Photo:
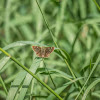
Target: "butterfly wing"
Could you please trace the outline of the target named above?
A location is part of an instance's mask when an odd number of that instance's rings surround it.
[[[38,57],[41,57],[41,47],[37,46],[32,46],[32,48],[35,52]]]
[[[50,54],[54,51],[54,47],[45,47],[45,56],[43,57],[47,57],[45,58],[49,57]]]
[[[42,47],[36,46],[32,46],[32,48],[35,52],[38,57],[42,57],[45,58],[49,57],[50,53],[52,53],[54,51],[54,47]]]

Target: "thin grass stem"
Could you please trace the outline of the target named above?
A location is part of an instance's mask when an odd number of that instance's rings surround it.
[[[8,92],[6,86],[1,76],[0,77],[0,81],[2,85],[2,87],[3,87],[6,94],[7,96]]]
[[[100,60],[100,53],[97,59],[96,63],[93,67],[87,79],[82,88],[76,97],[75,100],[77,100],[80,95],[82,92],[84,88],[88,82],[93,72],[98,64]],[[91,64],[90,65],[91,67]]]
[[[42,59],[44,64],[45,68],[47,71],[52,82],[56,90],[56,86],[50,74],[49,70],[48,70],[44,61],[44,59]]]
[[[56,44],[55,38],[52,31],[49,26],[48,22],[47,21],[41,8],[37,0],[35,0],[41,13],[44,21],[46,25],[46,26],[50,33],[54,43],[56,47],[58,47],[57,42]]]
[[[100,7],[99,4],[95,1],[97,0],[93,0],[96,5],[100,11]]]
[[[0,47],[0,51],[2,51],[5,55],[9,56],[11,60],[12,60],[22,68],[26,71],[38,81],[44,86],[52,93],[60,100],[63,100],[57,93],[56,94],[54,90],[53,90],[46,84],[42,81],[35,75],[26,67],[19,62],[18,60],[11,56],[11,55],[1,48]]]
[[[59,48],[58,44],[56,43],[55,38],[51,29],[50,28],[50,27],[47,21],[41,8],[37,0],[35,0],[42,15],[44,21],[50,33],[54,43],[57,48]],[[74,73],[72,71],[70,66],[68,67],[71,72],[73,77],[75,78]],[[61,51],[60,50],[60,52],[61,52]],[[66,63],[66,62],[65,61],[65,63]]]

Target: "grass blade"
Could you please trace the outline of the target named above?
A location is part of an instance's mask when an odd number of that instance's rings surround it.
[[[100,79],[98,79],[96,80],[90,84],[84,93],[83,98],[82,96],[82,100],[86,100],[86,97],[91,89],[97,84],[100,83]]]
[[[12,43],[8,45],[3,48],[5,50],[16,47],[20,47],[21,45],[21,47],[27,45],[36,45],[41,46],[45,46],[47,45],[43,45],[43,44],[30,41],[18,41],[13,43]],[[1,55],[1,50],[0,53]]]
[[[46,67],[46,65],[44,61],[44,59],[42,59],[44,64],[45,68],[47,71],[52,82],[56,90],[56,86],[51,76],[49,71]]]
[[[3,57],[0,61],[0,72],[2,69],[8,61],[9,61],[10,57]]]
[[[31,81],[32,81],[32,77],[28,72],[24,80],[22,88],[19,95],[17,99],[18,100],[24,100],[24,98],[25,96]],[[34,75],[36,71],[39,66],[42,59],[35,59],[33,62],[33,63],[30,68],[30,71],[34,73]],[[28,86],[25,88],[23,88],[24,86]]]
[[[62,71],[56,70],[58,69],[48,68],[48,69],[51,75],[52,74],[55,76],[64,78],[71,81],[72,79],[72,77],[66,73]],[[38,68],[37,73],[46,74],[48,73],[46,73],[44,68]]]
[[[19,88],[20,88],[21,84],[23,81],[25,77],[26,73],[25,71],[22,71],[18,73],[15,79],[11,85],[8,95],[6,100],[14,100],[15,97],[17,92],[18,92]],[[12,96],[12,94],[13,94],[13,95]]]
[[[83,77],[77,79],[75,79],[65,84],[61,87],[56,89],[55,91],[58,95],[59,94],[70,85],[81,79],[83,79]],[[55,100],[55,97],[51,94],[50,94],[47,99],[48,100]]]
[[[61,100],[63,99],[57,94],[47,85],[42,81],[34,74],[27,68],[23,65],[16,59],[9,54],[1,48],[0,47],[0,51],[1,51],[6,55],[12,58],[9,59],[11,59],[17,64],[21,67],[31,75],[44,86],[52,93],[58,98]]]
[[[89,80],[93,72],[97,66],[100,61],[100,53],[99,55],[94,66],[93,67],[87,79],[82,88],[76,97],[75,100],[77,100],[79,96],[83,90],[85,86]]]
[[[0,75],[0,81],[3,87],[6,94],[7,96],[8,92],[6,86],[2,78],[1,77]]]

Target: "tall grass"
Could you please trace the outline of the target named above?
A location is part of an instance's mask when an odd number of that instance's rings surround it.
[[[100,21],[99,2],[97,1],[78,0],[77,2],[73,0],[59,0],[61,1],[53,0],[31,0],[27,1],[27,0],[22,1],[18,0],[8,0],[6,1],[2,0],[0,3],[0,100],[6,100],[4,99],[11,100],[54,100],[58,99],[62,100],[96,100],[100,99],[99,93],[100,87],[99,83],[100,81],[99,77],[100,75],[100,32],[99,25]],[[36,56],[33,52],[31,47],[32,45],[43,46],[54,46],[55,48],[54,52],[50,56],[48,59],[44,59],[44,61],[40,58],[36,57]]]

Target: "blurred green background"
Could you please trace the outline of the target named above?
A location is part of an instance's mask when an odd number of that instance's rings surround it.
[[[56,89],[54,87],[47,72],[44,69],[44,65],[41,61],[39,67],[35,72],[37,76],[54,90],[58,89],[60,96],[65,100],[74,100],[80,90],[77,88],[82,88],[82,87],[90,73],[92,69],[96,63],[97,66],[88,82],[83,91],[84,95],[85,91],[89,86],[92,88],[91,89],[87,96],[87,100],[100,100],[100,84],[93,86],[95,85],[90,86],[90,84],[91,84],[99,78],[100,74],[100,64],[97,65],[96,62],[100,52],[100,11],[92,0],[38,0],[40,6],[44,14],[45,18],[48,21],[50,28],[53,32],[54,37],[56,42],[62,50],[63,49],[66,53],[68,58],[68,54],[72,60],[68,61],[70,65],[72,70],[76,77],[76,79],[84,77],[76,86],[74,83],[67,86],[60,90],[59,89],[64,84],[71,81],[69,80],[74,78],[73,77],[68,68],[68,67],[59,53],[55,50],[48,59],[45,59],[46,66],[50,71],[51,75],[56,86]],[[42,15],[36,2],[36,0],[0,0],[0,47],[1,47],[8,52],[28,68],[31,66],[36,65],[34,60],[35,56],[31,47],[33,45],[40,45],[53,46],[57,49],[54,44],[53,40],[49,32],[43,19],[43,15]],[[57,98],[49,93],[49,91],[38,82],[32,78],[27,78],[31,80],[30,81],[25,89],[26,93],[20,93],[24,91],[22,86],[26,78],[27,74],[26,72],[2,53],[2,55],[0,51],[0,74],[6,86],[8,92],[7,96],[0,82],[0,100],[4,100],[8,98],[7,100],[56,100]],[[11,86],[17,82],[19,82],[16,90],[12,90]],[[15,93],[13,98],[9,93]],[[84,97],[81,95],[78,100],[80,100]],[[19,98],[25,98],[23,99],[17,99]],[[99,1],[97,0],[98,5]],[[36,97],[34,96],[39,95]]]

